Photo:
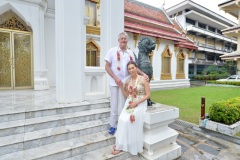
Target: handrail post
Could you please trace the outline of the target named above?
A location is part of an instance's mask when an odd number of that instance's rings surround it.
[[[205,97],[201,97],[201,120],[204,120],[205,118]]]

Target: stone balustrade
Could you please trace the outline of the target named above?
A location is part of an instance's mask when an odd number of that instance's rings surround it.
[[[176,142],[176,141],[178,134],[176,131],[168,127],[170,123],[174,122],[175,119],[179,117],[179,109],[175,107],[165,105],[161,104],[155,104],[155,106],[148,109],[145,114],[144,133],[144,152],[140,155],[143,157],[148,160],[172,160],[177,158],[182,155],[181,154],[181,146],[179,146]]]

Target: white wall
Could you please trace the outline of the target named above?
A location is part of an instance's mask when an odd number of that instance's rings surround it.
[[[56,63],[55,46],[55,19],[51,18],[45,18],[45,43],[46,61],[46,66],[48,70],[48,72],[47,76],[49,80],[49,84],[52,88],[52,86],[56,86]]]

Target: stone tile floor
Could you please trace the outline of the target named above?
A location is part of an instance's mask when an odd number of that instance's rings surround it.
[[[176,160],[240,160],[240,138],[236,137],[232,137],[220,134],[216,132],[211,131],[204,129],[202,129],[195,125],[189,125],[189,123],[184,123],[182,120],[180,124],[178,120],[174,123],[170,124],[170,127],[178,131],[179,135],[177,139],[177,143],[182,147],[182,153],[181,157]]]
[[[178,131],[179,135],[177,139],[177,143],[182,147],[182,156],[176,160],[240,160],[240,138],[236,137],[231,137],[227,136],[211,131],[199,128],[198,126],[182,121],[177,121],[174,123],[170,124],[170,127]],[[7,110],[11,110],[13,112],[19,110],[24,110],[34,108],[45,108],[57,106],[60,107],[72,105],[77,105],[75,104],[57,104],[55,92],[56,94],[55,88],[51,88],[50,90],[41,91],[27,90],[4,90],[0,91],[0,114]]]

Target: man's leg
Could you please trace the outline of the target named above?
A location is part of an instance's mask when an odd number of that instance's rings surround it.
[[[126,101],[126,99],[123,94],[120,88],[118,90],[118,117],[119,117],[123,108]]]
[[[116,129],[117,125],[118,113],[118,92],[119,88],[116,86],[117,87],[111,86],[110,85],[111,98],[110,107],[111,105],[110,120],[110,127],[111,127],[109,131],[110,134],[114,134],[115,132],[116,131],[112,128],[114,128]]]

